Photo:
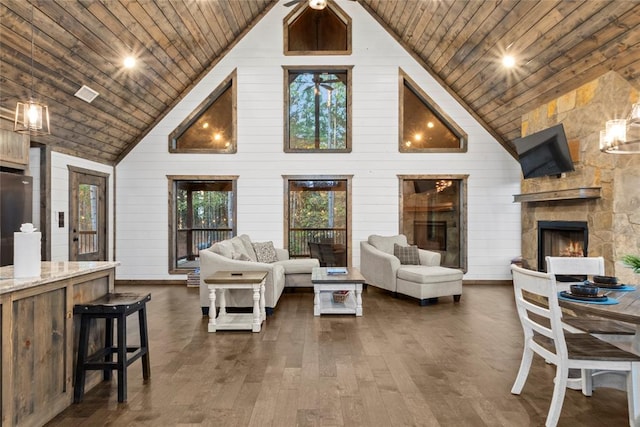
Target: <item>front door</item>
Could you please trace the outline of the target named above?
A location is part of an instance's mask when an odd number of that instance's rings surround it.
[[[69,213],[69,261],[102,261],[107,260],[107,184],[108,174],[78,168],[69,166],[69,198],[70,202]]]

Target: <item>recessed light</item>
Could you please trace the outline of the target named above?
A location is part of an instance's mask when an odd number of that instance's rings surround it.
[[[502,59],[502,64],[507,68],[512,68],[515,66],[516,62],[515,58],[511,55],[504,55]]]
[[[123,62],[124,67],[130,69],[134,67],[136,63],[136,59],[132,56],[126,56]]]

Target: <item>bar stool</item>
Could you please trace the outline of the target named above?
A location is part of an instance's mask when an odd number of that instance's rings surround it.
[[[142,358],[143,379],[147,380],[150,376],[149,356],[146,313],[146,304],[151,298],[150,294],[143,295],[126,293],[110,293],[96,300],[83,304],[75,304],[74,309],[74,314],[80,315],[80,333],[75,378],[74,403],[81,403],[84,392],[86,370],[103,370],[103,380],[110,380],[112,376],[112,370],[118,370],[118,402],[123,402],[127,400],[127,380],[126,371],[128,366],[138,359]],[[91,319],[106,319],[104,347],[88,357],[88,353]],[[140,346],[136,347],[127,346],[126,327],[126,316],[138,312],[139,320]],[[117,319],[117,345],[113,345],[113,320]],[[117,361],[112,361],[115,353]],[[128,353],[132,353],[128,358]]]

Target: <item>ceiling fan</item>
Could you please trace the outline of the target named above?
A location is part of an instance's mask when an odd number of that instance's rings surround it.
[[[284,4],[285,7],[289,7],[297,4],[304,1],[308,1],[308,4],[310,8],[318,10],[321,10],[327,7],[327,0],[293,0],[285,3]],[[357,0],[353,0],[351,1],[355,1]]]

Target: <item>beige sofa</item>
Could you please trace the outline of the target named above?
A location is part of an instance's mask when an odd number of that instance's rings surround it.
[[[272,313],[285,287],[312,287],[311,278],[312,269],[319,266],[319,260],[309,258],[289,259],[288,249],[274,248],[276,259],[272,262],[258,262],[258,256],[254,248],[254,244],[248,235],[242,235],[213,244],[210,248],[199,251],[200,267],[200,299],[203,315],[208,315],[209,309],[209,296],[208,287],[203,280],[217,271],[265,271],[269,273],[266,279],[265,290],[265,304],[268,314]],[[226,307],[253,307],[252,293],[241,290],[229,290],[226,295]]]
[[[420,265],[403,265],[398,257],[394,256],[394,243],[403,246],[408,246],[407,239],[405,235],[388,236],[370,235],[367,241],[362,241],[360,245],[360,269],[368,284],[388,290],[396,294],[402,294],[418,299],[421,305],[437,301],[437,297],[448,296],[453,296],[455,302],[459,301],[462,293],[462,284],[463,272],[457,269],[440,267],[441,253],[418,249]]]

